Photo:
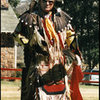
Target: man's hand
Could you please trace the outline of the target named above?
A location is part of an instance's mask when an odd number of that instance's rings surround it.
[[[81,60],[79,56],[77,55],[75,55],[75,61],[74,59],[73,64],[81,66]]]

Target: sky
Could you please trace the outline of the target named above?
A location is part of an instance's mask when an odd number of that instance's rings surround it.
[[[29,0],[19,0],[22,1],[31,1]]]
[[[19,0],[22,1],[28,1],[26,0]]]

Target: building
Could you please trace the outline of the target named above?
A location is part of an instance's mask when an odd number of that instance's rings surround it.
[[[12,8],[8,2],[7,0],[1,0],[1,34],[0,32],[1,38],[1,68],[16,68],[17,54],[17,47],[14,42],[12,35],[13,31],[14,33],[15,28],[18,23],[18,19],[15,14]],[[3,74],[3,73],[4,72],[0,73]]]

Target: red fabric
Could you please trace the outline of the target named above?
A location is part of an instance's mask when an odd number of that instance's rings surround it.
[[[80,66],[75,65],[74,69],[73,70],[72,77],[71,81],[70,88],[72,92],[71,93],[71,100],[83,100],[83,99],[80,92],[79,87],[79,83],[82,79],[83,78],[83,74],[81,70]]]
[[[48,92],[56,92],[63,91],[65,88],[65,84],[58,84],[60,85],[55,85],[47,86],[49,85],[44,85],[44,89]]]
[[[58,33],[58,35],[60,42],[62,48],[64,48],[64,45],[62,41],[60,33]]]
[[[46,27],[46,25],[45,20],[41,21],[43,22],[44,28],[47,36],[51,44],[52,44],[50,37],[50,35]]]

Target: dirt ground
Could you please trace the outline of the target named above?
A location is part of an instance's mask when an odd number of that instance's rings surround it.
[[[82,95],[83,99],[84,100],[99,100],[99,86],[88,85],[86,86],[85,84],[84,86],[80,86],[80,91]]]
[[[20,100],[21,93],[20,88],[20,84],[18,83],[19,84],[13,83],[15,84],[11,83],[6,83],[6,85],[4,81],[2,84],[1,82],[1,100]],[[80,85],[80,91],[82,95],[83,99],[84,100],[99,100],[99,86],[87,85]]]

